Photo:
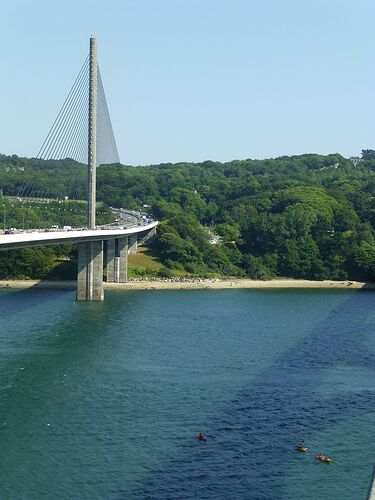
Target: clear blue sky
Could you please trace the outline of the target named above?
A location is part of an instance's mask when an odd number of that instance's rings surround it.
[[[1,69],[0,126],[0,153],[28,156],[36,155],[87,54],[90,34],[97,37],[101,70],[121,160],[128,164],[212,160],[225,161],[233,159],[274,157],[287,154],[340,152],[345,155],[359,154],[362,148],[375,148],[375,53],[375,2],[370,0],[64,0],[3,0],[1,9],[0,52]]]

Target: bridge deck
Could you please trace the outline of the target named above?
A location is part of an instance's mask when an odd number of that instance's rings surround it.
[[[47,245],[70,243],[78,243],[90,241],[106,240],[118,238],[131,235],[146,233],[156,227],[159,222],[156,221],[151,223],[139,226],[128,227],[123,229],[107,229],[85,230],[81,230],[59,231],[22,233],[8,234],[0,235],[0,251],[30,246]]]

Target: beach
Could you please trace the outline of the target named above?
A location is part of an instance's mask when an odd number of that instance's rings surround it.
[[[183,279],[171,278],[167,279],[157,278],[142,278],[144,279],[131,280],[127,283],[110,283],[104,282],[104,288],[110,290],[150,290],[173,289],[255,289],[278,288],[301,288],[305,289],[309,288],[340,289],[346,289],[350,288],[357,289],[366,288],[371,289],[375,289],[375,283],[369,283],[345,280],[340,281],[328,280],[317,281],[311,280],[282,279],[266,280],[238,279]],[[24,289],[33,287],[40,288],[63,289],[76,289],[76,281],[21,280],[0,280],[0,289]]]

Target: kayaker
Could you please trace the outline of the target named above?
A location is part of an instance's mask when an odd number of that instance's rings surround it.
[[[197,440],[206,442],[206,437],[201,433],[199,433],[196,437]]]

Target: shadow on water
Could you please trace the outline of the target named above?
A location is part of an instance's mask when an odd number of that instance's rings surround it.
[[[357,418],[374,411],[375,403],[373,388],[366,387],[353,391],[322,395],[320,388],[322,382],[329,384],[324,374],[332,370],[348,367],[364,370],[373,376],[375,367],[375,355],[367,351],[364,344],[374,326],[372,310],[375,306],[375,295],[368,291],[356,292],[314,324],[305,338],[297,343],[251,382],[251,386],[239,392],[231,400],[224,404],[204,426],[207,431],[208,441],[207,446],[198,446],[190,441],[181,447],[167,463],[160,465],[158,470],[152,473],[132,492],[117,493],[116,499],[170,499],[174,498],[251,499],[286,499],[282,481],[296,456],[294,445],[297,440],[304,439],[307,444],[318,432],[331,432],[335,427],[351,418]],[[367,295],[367,301],[363,302],[363,294]],[[370,477],[372,462],[368,471]],[[363,492],[368,487],[364,483]]]
[[[82,348],[94,346],[106,328],[109,316],[115,322],[122,310],[114,303],[111,308],[102,302],[76,302],[74,293],[68,283],[67,289],[48,289],[36,286],[20,290],[0,290],[0,321],[7,319],[14,324],[17,332],[24,330],[24,335],[19,337],[18,342],[26,342],[30,340],[37,349],[40,341],[44,347],[51,347],[56,356],[62,355],[64,349],[69,349],[76,359],[83,355]],[[44,314],[46,318],[46,323],[41,322],[37,331],[33,331],[29,339],[27,330],[28,324],[28,315],[31,311],[37,315]],[[41,355],[37,350],[34,355],[31,351],[29,356],[32,360],[33,355],[37,358]],[[7,331],[4,340],[12,340]],[[81,350],[74,350],[78,344]],[[21,363],[23,355],[19,355]],[[13,315],[19,317],[13,320]]]
[[[66,283],[66,288],[62,289],[51,286],[50,293],[46,293],[46,289],[50,285],[48,281],[41,281],[41,282],[25,289],[13,289],[7,287],[0,289],[0,314],[10,315],[22,313],[40,304],[55,300],[60,297],[62,298],[66,296],[67,290],[71,290],[74,284],[70,283]]]
[[[55,306],[71,299],[72,305],[71,311],[76,306],[72,292],[65,290],[48,290],[32,287],[27,289],[5,290],[0,290],[0,322],[4,325],[0,335],[0,345],[2,353],[2,362],[0,366],[0,382],[8,384],[5,388],[12,387],[24,378],[25,372],[20,372],[20,367],[25,368],[35,365],[41,366],[46,362],[53,366],[55,356],[63,356],[64,350],[68,349],[75,353],[71,347],[76,341],[75,335],[78,331],[81,318],[80,311],[65,313]],[[46,324],[41,320],[39,328],[29,333],[29,328],[33,321],[30,317],[30,313],[46,318]],[[0,386],[0,407],[7,408],[5,402],[13,397],[13,393],[5,391]],[[47,370],[38,372],[38,376],[48,378],[51,372]],[[100,317],[100,312],[93,311],[90,318]],[[80,335],[85,334],[80,327]],[[21,392],[24,384],[19,384]],[[4,410],[1,415],[4,419]],[[10,323],[11,329],[6,323]],[[92,336],[87,338],[92,340]],[[25,386],[25,391],[29,389]]]

